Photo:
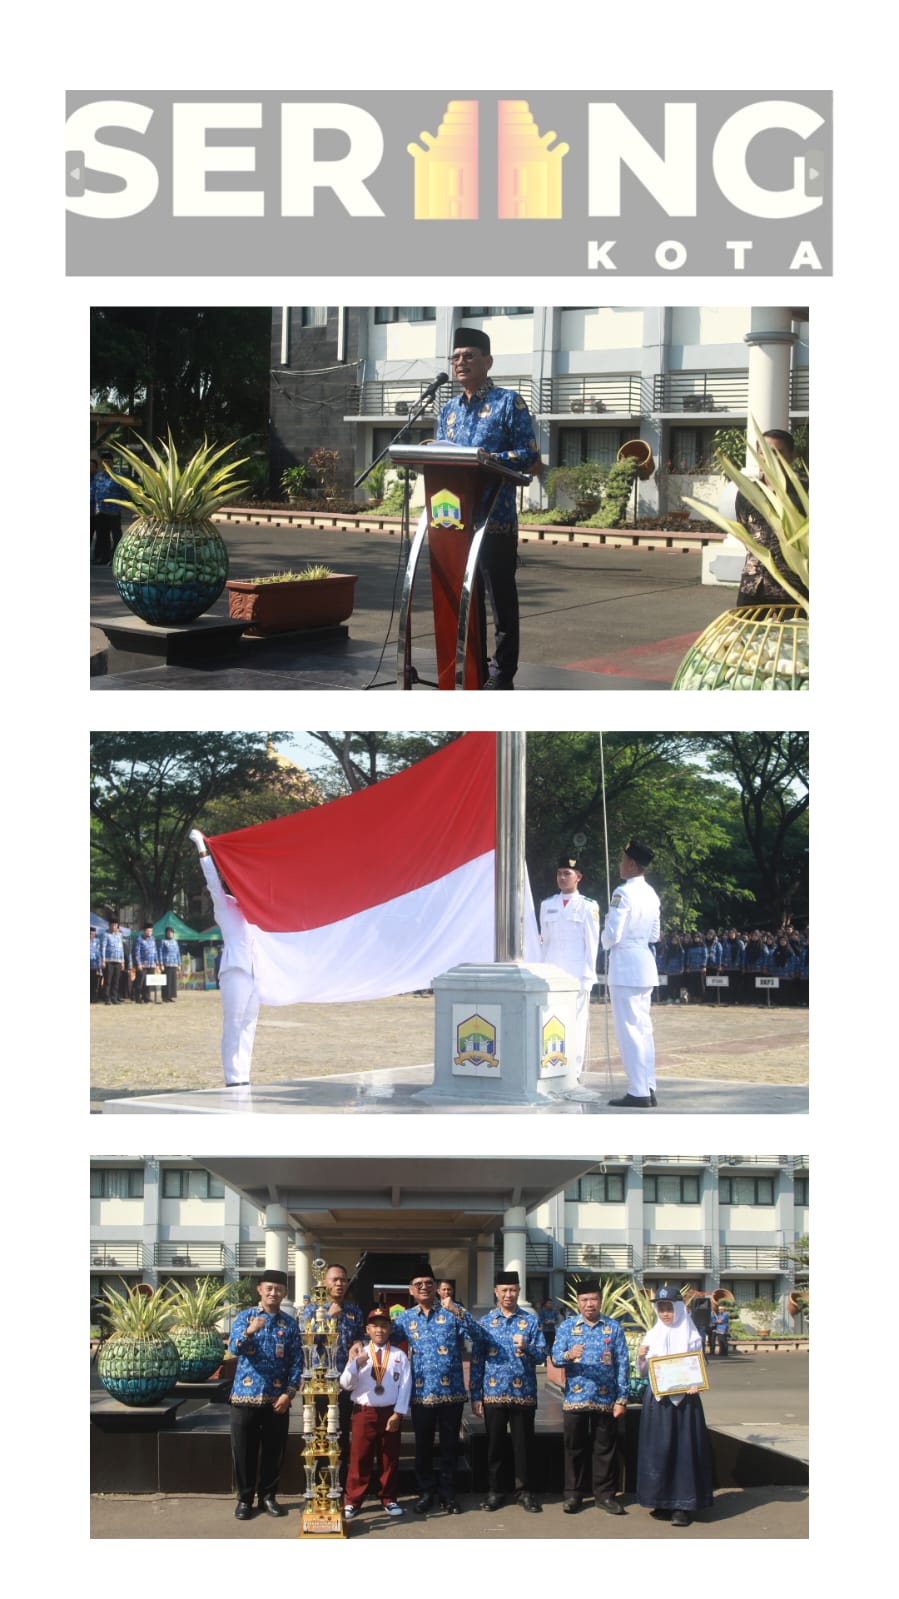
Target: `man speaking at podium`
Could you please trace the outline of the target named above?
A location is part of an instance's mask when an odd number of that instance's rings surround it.
[[[453,377],[464,392],[443,405],[437,424],[436,441],[483,449],[505,466],[535,475],[541,464],[532,420],[524,399],[515,391],[494,386],[488,374],[493,363],[489,337],[481,330],[462,327],[455,329],[452,358]],[[518,531],[515,484],[510,481],[500,487],[482,544],[478,565],[478,598],[482,641],[486,638],[484,584],[489,591],[495,630],[495,649],[484,688],[498,690],[513,690],[519,651],[519,609],[516,582]]]

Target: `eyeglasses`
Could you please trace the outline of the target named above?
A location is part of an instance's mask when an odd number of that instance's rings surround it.
[[[459,351],[454,351],[451,357],[451,364],[455,365],[464,362],[469,362],[478,358],[483,352],[476,350],[463,350]]]

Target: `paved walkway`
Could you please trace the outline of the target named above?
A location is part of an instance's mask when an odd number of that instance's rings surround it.
[[[513,1504],[491,1515],[479,1509],[481,1496],[461,1496],[463,1515],[451,1518],[439,1510],[422,1518],[411,1513],[412,1499],[401,1499],[408,1512],[402,1519],[389,1518],[373,1500],[350,1529],[350,1537],[390,1541],[541,1540],[549,1539],[623,1541],[643,1539],[694,1543],[727,1539],[803,1539],[808,1537],[808,1490],[800,1488],[725,1489],[716,1494],[713,1509],[702,1513],[688,1530],[673,1528],[625,1497],[625,1515],[614,1519],[587,1502],[577,1515],[563,1515],[560,1495],[544,1496],[542,1515],[529,1515]],[[297,1538],[299,1501],[284,1498],[290,1515],[280,1520],[257,1514],[249,1523],[234,1520],[232,1496],[150,1496],[91,1496],[91,1537],[100,1538],[285,1540]]]
[[[717,614],[733,605],[733,590],[701,586],[699,553],[610,547],[563,542],[522,544],[519,579],[522,619],[520,688],[658,689],[668,685],[688,644]],[[380,649],[390,629],[401,551],[397,535],[297,528],[275,524],[263,527],[225,527],[232,576],[248,577],[318,561],[358,575],[355,610],[350,623],[350,643],[310,657],[248,640],[241,643],[238,663],[210,670],[149,666],[121,673],[120,666],[136,664],[106,652],[106,638],[95,626],[90,639],[94,668],[106,666],[109,675],[93,677],[91,687],[109,692],[127,688],[231,688],[254,683],[274,687],[333,687],[366,687],[371,680],[388,687],[395,681],[396,643],[389,647],[379,670]],[[416,585],[413,619],[413,661],[425,676],[430,675],[433,639],[428,570],[423,569]],[[124,614],[108,568],[91,566],[91,623]],[[226,596],[211,607],[211,616],[228,616]]]
[[[432,1080],[434,999],[408,995],[345,1007],[308,1005],[262,1010],[256,1036],[252,1095],[239,1104],[237,1091],[222,1089],[219,1054],[221,1010],[217,992],[182,992],[176,1004],[95,1006],[91,1010],[92,1108],[98,1111],[111,1101],[146,1110],[149,1096],[174,1093],[182,1103],[155,1104],[152,1109],[261,1110],[366,1108],[393,1111],[418,1107],[405,1103]],[[730,1006],[679,1007],[661,1005],[654,1009],[661,1111],[804,1111],[807,1107],[808,1055],[808,1012],[802,1009]],[[605,1111],[610,1081],[616,1090],[624,1087],[611,1022],[609,1029],[612,1076],[607,1071],[604,1006],[591,1007],[590,1071],[583,1083],[598,1100],[560,1103],[562,1113],[584,1114],[584,1106]],[[610,1115],[644,1115],[640,1112],[607,1110]]]

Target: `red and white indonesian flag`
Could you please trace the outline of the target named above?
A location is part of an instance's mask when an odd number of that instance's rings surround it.
[[[250,925],[256,982],[263,1005],[360,1001],[429,987],[435,975],[457,964],[494,961],[494,872],[496,827],[495,734],[470,733],[399,774],[361,792],[297,814],[206,840],[218,869]],[[528,948],[535,948],[536,928],[530,904]]]

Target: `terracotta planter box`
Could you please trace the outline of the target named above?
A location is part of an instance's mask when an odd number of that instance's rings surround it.
[[[230,617],[247,623],[245,630],[252,637],[309,628],[330,627],[346,621],[353,612],[356,575],[335,574],[324,578],[273,583],[233,580],[227,582]]]

